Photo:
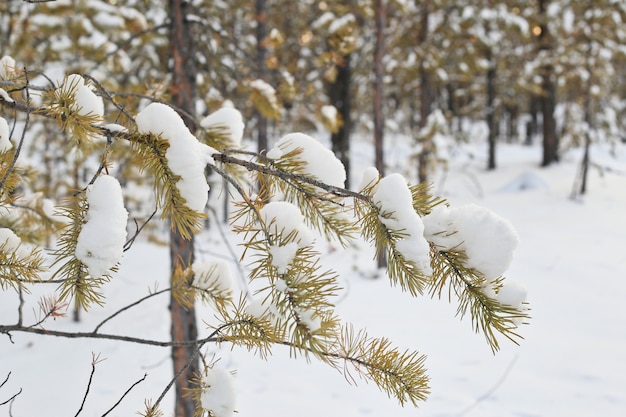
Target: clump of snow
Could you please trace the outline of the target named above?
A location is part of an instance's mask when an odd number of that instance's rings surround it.
[[[338,187],[344,187],[346,176],[345,168],[339,159],[335,156],[333,152],[324,146],[318,141],[312,137],[303,133],[293,133],[285,135],[276,144],[267,154],[268,158],[277,160],[282,158],[287,154],[294,151],[299,150],[299,154],[293,157],[294,160],[302,162],[304,174],[312,177],[326,184]]]
[[[259,94],[266,99],[268,103],[274,110],[278,111],[279,108],[276,91],[271,85],[261,79],[257,79],[250,82],[250,87]]]
[[[53,221],[64,223],[69,223],[69,218],[59,213],[55,206],[55,204],[53,200],[46,198],[42,199],[42,210],[45,215],[49,219]]]
[[[322,120],[326,123],[331,132],[335,132],[340,126],[340,120],[337,108],[331,105],[323,105],[320,110]]]
[[[102,98],[96,95],[94,91],[86,84],[84,78],[78,74],[70,74],[65,79],[61,87],[61,94],[72,94],[75,100],[70,109],[78,114],[82,116],[95,116],[100,123],[103,120],[104,112],[104,106]]]
[[[14,101],[4,89],[0,88],[0,97],[5,101],[11,103],[15,102]]]
[[[212,159],[211,155],[217,151],[201,143],[189,130],[180,116],[169,106],[159,103],[151,103],[135,117],[139,133],[152,134],[159,136],[170,144],[166,152],[166,157],[168,165],[172,172],[181,177],[176,184],[181,196],[186,200],[186,205],[194,211],[203,212],[208,199],[209,186],[205,177],[205,167]]]
[[[515,308],[520,310],[524,309],[523,304],[526,300],[527,296],[527,290],[522,286],[514,282],[505,282],[498,292],[496,298],[500,303],[504,305],[508,305]]]
[[[197,261],[192,264],[192,270],[194,274],[193,286],[197,288],[205,290],[214,289],[220,292],[227,293],[231,293],[232,291],[234,281],[232,271],[228,262],[222,259],[214,259],[209,261]]]
[[[122,125],[113,123],[109,123],[102,126],[102,127],[110,132],[117,133],[124,133],[128,131],[128,129]]]
[[[296,242],[285,243],[283,246],[275,245],[270,246],[269,252],[271,256],[272,260],[272,265],[276,267],[278,274],[282,274],[286,273],[288,267],[293,261],[296,255],[297,251],[299,247]]]
[[[240,147],[243,136],[245,126],[241,112],[235,108],[229,107],[222,107],[201,120],[200,125],[207,130],[215,129],[217,130],[224,129],[231,143],[230,146],[235,147]]]
[[[313,310],[309,310],[298,308],[296,308],[296,313],[298,316],[299,322],[305,325],[310,332],[314,332],[320,329],[322,324],[322,320],[320,316]]]
[[[203,390],[201,396],[201,400],[202,408],[208,411],[212,417],[227,417],[235,415],[236,400],[236,396],[234,379],[232,375],[229,371],[215,366],[206,370],[206,374],[202,380]]]
[[[423,218],[426,239],[444,250],[460,250],[466,253],[467,259],[463,261],[466,266],[482,273],[488,282],[498,278],[506,271],[513,259],[513,253],[519,242],[517,233],[510,222],[483,207],[473,204],[452,208],[441,205],[437,207],[428,215]]]
[[[28,257],[31,253],[30,249],[23,245],[20,238],[9,228],[0,228],[0,250],[5,253],[10,254],[14,254],[19,258],[24,259]]]
[[[294,259],[298,249],[312,244],[314,240],[312,233],[305,223],[305,219],[298,207],[288,202],[275,201],[267,204],[260,210],[261,219],[266,226],[273,239],[269,249],[272,264],[277,270],[278,274],[284,274]]]
[[[369,167],[364,170],[362,177],[361,182],[357,190],[363,190],[367,188],[372,186],[377,183],[380,177],[378,170],[374,167]]]
[[[120,262],[127,234],[126,230],[128,213],[124,207],[121,186],[115,178],[107,175],[102,175],[94,183],[87,188],[86,195],[88,207],[85,222],[79,234],[74,255],[88,268],[89,275],[95,278],[99,278]]]
[[[16,61],[12,57],[8,56],[3,56],[0,60],[0,79],[8,79],[15,73],[16,65]]]
[[[0,153],[3,153],[11,149],[13,145],[10,140],[10,129],[8,123],[4,118],[0,117]]]
[[[310,230],[306,227],[305,220],[298,207],[288,202],[280,201],[275,201],[267,204],[260,210],[261,219],[269,231],[273,238],[280,238],[280,243],[296,242],[299,247],[311,245],[314,239]]]
[[[381,179],[373,189],[372,200],[380,211],[379,219],[389,230],[402,234],[401,238],[396,241],[395,247],[407,260],[412,262],[426,275],[431,275],[432,271],[430,264],[430,247],[424,236],[424,225],[421,219],[413,207],[412,195],[404,177],[397,173],[393,173]]]

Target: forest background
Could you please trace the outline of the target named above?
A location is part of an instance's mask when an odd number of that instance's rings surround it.
[[[407,1],[247,2],[129,2],[93,1],[7,2],[0,6],[2,25],[0,55],[10,55],[20,68],[26,68],[33,84],[59,83],[69,73],[87,74],[129,107],[137,107],[147,98],[174,104],[199,118],[231,103],[244,114],[249,147],[268,150],[281,135],[293,131],[313,132],[327,142],[349,171],[347,186],[359,182],[359,172],[351,169],[355,137],[372,147],[372,162],[382,174],[391,167],[415,182],[438,179],[452,164],[455,154],[478,142],[485,145],[472,154],[490,170],[499,169],[498,146],[513,144],[543,148],[535,164],[547,167],[557,163],[571,151],[580,156],[580,168],[572,179],[572,198],[586,193],[589,168],[618,172],[611,164],[599,165],[591,157],[595,145],[617,155],[624,138],[626,39],[626,5],[620,1],[428,1],[411,3]],[[47,126],[53,121],[33,124],[28,133],[44,139],[26,142],[26,153],[47,169],[34,181],[43,194],[57,201],[86,186],[100,163],[98,150],[82,151],[78,158],[67,158],[73,150],[60,148],[53,153],[40,151],[66,138],[65,133]],[[185,7],[180,29],[193,40],[194,50],[187,64],[193,63],[193,100],[177,103],[170,38],[176,5]],[[129,188],[125,200],[136,219],[149,217],[153,207],[142,192],[142,174],[132,170],[130,161],[118,163]],[[401,148],[406,150],[406,163],[398,164],[385,154],[391,138],[401,138]],[[165,240],[163,228],[145,231],[152,240]],[[226,215],[224,205],[214,204],[217,218]]]

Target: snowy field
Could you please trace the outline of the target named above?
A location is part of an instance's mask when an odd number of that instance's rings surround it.
[[[356,378],[357,386],[351,385],[338,373],[322,364],[290,359],[288,350],[276,348],[273,356],[265,362],[242,350],[209,345],[206,356],[220,358],[219,365],[236,371],[238,416],[354,417],[358,416],[501,417],[621,417],[626,415],[626,312],[623,307],[626,294],[626,212],[626,148],[618,148],[616,158],[597,148],[592,155],[595,161],[622,173],[591,171],[588,195],[574,202],[569,198],[580,158],[579,153],[567,153],[559,165],[545,169],[538,168],[541,149],[502,144],[498,154],[500,168],[494,172],[484,171],[486,149],[470,148],[456,155],[445,177],[438,177],[437,189],[454,204],[472,202],[483,205],[513,222],[521,241],[507,276],[528,288],[532,322],[520,331],[525,338],[519,347],[502,340],[502,350],[494,356],[482,336],[473,333],[469,319],[461,321],[454,316],[456,305],[426,297],[414,298],[390,286],[386,277],[376,277],[371,248],[358,245],[346,252],[334,245],[323,260],[340,272],[343,289],[337,307],[338,315],[359,327],[366,327],[370,336],[387,336],[399,347],[417,350],[428,356],[426,364],[431,380],[431,396],[419,409],[401,407],[374,386]],[[92,352],[101,356],[81,416],[102,416],[132,384],[147,375],[109,416],[131,416],[142,410],[144,399],[156,399],[171,378],[169,349],[90,339],[61,339],[18,333],[0,338],[0,382],[11,371],[10,379],[0,390],[0,403],[22,389],[12,405],[11,416],[73,416],[79,410],[91,370]],[[78,325],[66,318],[47,323],[46,328],[70,331],[89,331],[112,312],[148,293],[148,288],[166,287],[169,263],[167,249],[139,242],[126,254],[120,271],[105,288],[107,306],[91,310]],[[166,293],[138,309],[130,309],[124,317],[109,321],[101,331],[167,341],[169,325]],[[198,238],[199,258],[227,253],[216,235],[203,234]],[[0,295],[0,315],[2,323],[14,323],[17,300],[11,292]],[[390,168],[406,166],[401,144],[391,141]],[[27,299],[26,320],[34,320],[38,293]],[[172,395],[168,395],[162,406],[166,416],[172,415]],[[357,161],[372,157],[365,146],[354,153]],[[9,416],[8,404],[0,407],[0,416]],[[201,311],[201,317],[211,319],[211,311]],[[40,294],[51,293],[52,287],[42,287]],[[357,172],[352,182],[359,183]]]

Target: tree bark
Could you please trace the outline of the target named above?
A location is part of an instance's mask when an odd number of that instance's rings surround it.
[[[374,67],[374,106],[373,110],[374,116],[375,166],[382,177],[384,174],[384,150],[383,146],[384,140],[383,89],[384,75],[383,60],[385,44],[386,8],[385,0],[374,0],[375,24]],[[385,267],[387,263],[384,249],[378,253],[377,262],[379,268]]]
[[[170,70],[172,79],[171,88],[172,102],[178,109],[182,110],[181,116],[192,133],[195,129],[195,123],[193,119],[194,109],[194,100],[197,94],[195,83],[196,73],[193,54],[194,48],[191,31],[187,24],[186,18],[189,3],[183,0],[169,0],[170,23],[169,30],[169,54],[171,66]],[[190,395],[185,395],[187,389],[193,388],[191,379],[199,373],[199,361],[195,354],[194,347],[173,346],[171,352],[174,374],[185,369],[175,383],[175,417],[193,417],[195,413],[195,405]],[[172,296],[170,297],[171,335],[172,341],[196,340],[198,336],[196,318],[194,306],[183,306]],[[194,239],[186,240],[178,232],[171,230],[170,235],[170,255],[172,280],[177,267],[184,269],[193,263],[194,257]]]
[[[556,133],[556,123],[554,113],[556,105],[556,87],[553,79],[554,71],[553,66],[548,63],[541,68],[542,88],[542,94],[539,99],[543,122],[543,155],[542,166],[547,166],[558,161],[558,139]],[[550,50],[552,47],[548,32],[546,11],[549,0],[539,0],[539,11],[540,25],[539,46],[540,50]]]
[[[256,18],[256,39],[257,43],[256,47],[257,51],[256,58],[257,69],[259,78],[263,79],[266,73],[265,69],[266,49],[264,42],[266,35],[266,21],[267,17],[266,0],[255,0]],[[257,148],[259,152],[267,151],[268,147],[268,138],[267,134],[268,122],[267,118],[262,115],[259,111],[256,111],[257,127]]]
[[[337,74],[334,82],[328,84],[328,94],[330,102],[338,111],[344,123],[337,132],[331,134],[332,149],[334,153],[344,166],[347,174],[346,179],[345,188],[350,188],[350,138],[352,125],[351,116],[351,92],[350,92],[352,73],[350,63],[350,53],[343,57],[343,62],[337,66]]]
[[[385,44],[385,32],[384,34],[386,15],[386,5],[385,0],[374,0],[375,24],[376,30],[375,35],[374,58],[374,107],[373,111],[374,115],[374,131],[375,153],[375,165],[381,175],[384,175],[384,153],[383,149],[384,131],[383,99],[384,79],[384,75],[383,60]]]
[[[489,132],[488,135],[488,170],[496,170],[496,140],[497,134],[495,112],[495,100],[496,92],[495,88],[496,74],[496,64],[493,59],[493,54],[490,48],[487,51],[487,59],[489,63],[489,67],[486,78],[487,84],[487,106],[486,120]]]
[[[426,126],[427,119],[431,112],[432,102],[433,101],[430,83],[430,76],[424,64],[423,60],[420,66],[420,118],[419,125],[420,129]],[[429,138],[422,143],[422,148],[418,156],[418,180],[420,183],[428,180],[429,164],[430,156],[433,150],[432,140]],[[418,44],[423,47],[428,37],[428,30],[430,11],[430,0],[423,2],[419,35]]]

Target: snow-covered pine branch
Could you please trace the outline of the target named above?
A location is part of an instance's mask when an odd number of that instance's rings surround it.
[[[231,229],[239,234],[243,248],[241,261],[250,261],[249,279],[261,289],[253,296],[244,292],[238,294],[227,269],[220,262],[195,262],[190,269],[175,271],[171,292],[188,304],[197,296],[215,305],[216,314],[210,325],[212,339],[183,341],[198,348],[212,340],[241,345],[266,357],[275,345],[289,345],[293,354],[314,357],[349,374],[345,362],[390,395],[413,404],[426,398],[429,389],[420,353],[396,349],[386,338],[372,338],[341,323],[333,308],[338,288],[336,272],[325,269],[314,244],[315,233],[346,246],[359,234],[378,249],[386,249],[390,281],[416,297],[426,291],[439,297],[447,286],[457,296],[459,315],[470,314],[475,329],[485,334],[491,349],[498,350],[498,334],[517,341],[516,327],[528,318],[523,291],[503,278],[516,244],[516,235],[507,222],[485,210],[474,207],[452,208],[442,199],[430,194],[427,185],[410,185],[397,173],[381,178],[376,169],[367,170],[358,192],[344,189],[346,173],[338,158],[315,139],[301,132],[284,135],[266,155],[253,155],[247,161],[233,157],[239,147],[244,125],[239,111],[225,107],[199,121],[200,131],[196,137],[173,108],[161,103],[149,104],[123,126],[106,125],[100,99],[79,75],[71,75],[56,89],[43,93],[43,102],[36,113],[57,119],[61,129],[74,137],[77,148],[105,133],[112,148],[120,141],[129,142],[142,170],[153,180],[155,194],[164,219],[169,219],[172,227],[188,238],[201,229],[209,190],[205,170],[208,165],[234,185],[239,197]],[[125,242],[127,214],[118,181],[98,171],[93,184],[74,198],[62,213],[69,221],[57,244],[53,276],[61,281],[61,299],[73,297],[81,307],[105,303],[99,290],[119,263]],[[206,368],[201,391],[194,394],[203,410],[229,413],[235,408],[231,400],[218,404],[208,386],[212,376],[222,381],[225,374],[210,374],[215,368]],[[10,104],[16,111],[34,113],[29,103],[18,100]],[[258,195],[247,188],[261,177],[264,186]],[[484,231],[502,237],[497,243],[484,241]],[[16,169],[16,185],[22,174]],[[6,135],[6,129],[0,132],[0,140]],[[13,326],[10,331],[27,330]]]

